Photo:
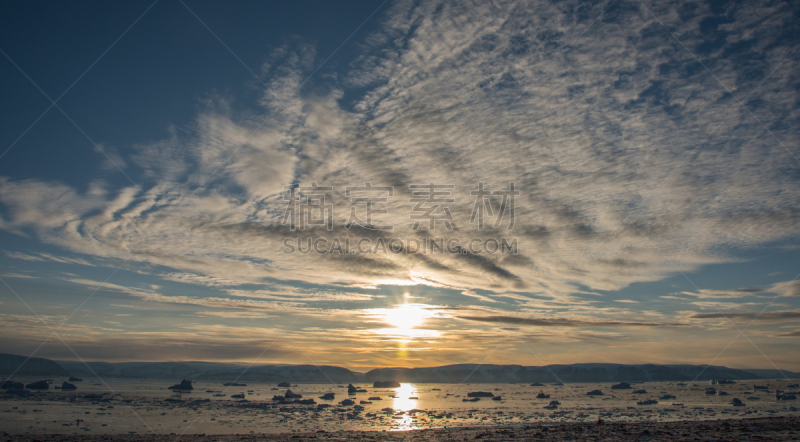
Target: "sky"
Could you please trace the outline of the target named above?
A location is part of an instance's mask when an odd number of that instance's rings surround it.
[[[338,365],[357,370],[469,363],[538,365],[593,362],[705,364],[800,371],[800,96],[800,5],[792,2],[564,1],[366,1],[228,2],[151,0],[122,2],[38,3],[6,1],[0,12],[0,351],[64,360],[141,361],[199,360],[229,362]]]

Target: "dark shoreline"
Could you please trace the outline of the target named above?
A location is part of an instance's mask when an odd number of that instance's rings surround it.
[[[534,425],[508,425],[417,430],[401,432],[381,431],[350,431],[302,433],[220,435],[139,434],[89,435],[70,434],[32,435],[11,435],[0,432],[0,441],[27,441],[60,442],[77,440],[90,441],[215,441],[223,442],[244,441],[296,441],[319,440],[348,441],[354,440],[375,441],[462,441],[537,440],[541,441],[576,440],[628,441],[641,440],[702,440],[729,441],[752,440],[800,440],[800,417],[768,417],[764,418],[661,422],[558,423]]]

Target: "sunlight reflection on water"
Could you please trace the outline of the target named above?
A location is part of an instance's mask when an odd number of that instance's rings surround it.
[[[417,429],[419,428],[416,424],[415,419],[410,412],[410,410],[416,409],[418,401],[410,398],[416,396],[416,390],[412,384],[406,383],[401,383],[401,386],[395,390],[395,396],[392,407],[395,411],[395,415],[393,418],[393,426],[392,431],[401,431]]]

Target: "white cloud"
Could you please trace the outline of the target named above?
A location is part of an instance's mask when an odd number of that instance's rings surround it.
[[[748,77],[722,47],[701,55],[713,72],[705,72],[659,24],[634,3],[630,8],[611,7],[595,22],[607,5],[584,6],[535,2],[465,6],[455,3],[424,2],[415,6],[397,2],[342,81],[322,84],[312,92],[297,89],[314,64],[315,48],[301,43],[275,49],[264,68],[267,87],[260,91],[261,112],[241,112],[222,99],[199,112],[189,135],[172,130],[169,138],[139,147],[120,161],[141,167],[142,188],[112,188],[97,183],[86,193],[65,184],[41,180],[1,180],[0,201],[5,209],[0,228],[90,256],[121,259],[174,269],[161,278],[216,287],[276,280],[357,286],[415,282],[464,290],[465,296],[494,301],[471,290],[488,290],[508,299],[548,308],[587,305],[577,294],[619,288],[738,259],[719,252],[721,246],[751,247],[788,239],[798,233],[800,187],[791,171],[792,155],[767,134],[747,109],[775,127],[784,146],[797,145],[796,113],[792,109],[794,61],[778,66],[787,52],[762,25],[780,19],[769,10],[736,10],[736,22],[727,31],[726,48],[753,35],[760,71]],[[379,238],[375,233],[342,229],[349,212],[343,188],[368,182],[396,188],[384,221],[396,225],[391,237],[420,238],[410,227],[409,184],[434,182],[454,185],[452,209],[456,230],[433,233],[466,241],[511,236],[518,239],[519,255],[432,254],[326,255],[281,253],[283,239],[305,237],[281,225],[285,207],[283,186],[315,182],[334,187],[335,232],[313,229],[314,237]],[[474,199],[469,194],[482,181],[492,190],[504,189],[512,180],[519,191],[514,231],[480,230],[469,222]],[[694,17],[679,19],[672,3],[653,8],[687,47],[698,49],[708,38],[697,33],[698,21],[710,12],[699,5]],[[251,292],[253,297],[330,299],[318,293],[278,294],[268,290]],[[708,290],[683,294],[703,298],[749,296],[749,292]],[[353,106],[344,108],[342,97],[357,86],[363,93]],[[755,90],[746,109],[736,105],[774,70],[766,88]],[[137,297],[162,301],[168,298],[153,291],[135,291]],[[797,284],[771,288],[795,297]],[[733,91],[733,99],[711,78],[712,73]],[[170,296],[170,302],[196,303],[194,298]],[[536,294],[536,299],[509,292]]]

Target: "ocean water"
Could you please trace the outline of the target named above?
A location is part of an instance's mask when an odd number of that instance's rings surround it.
[[[797,416],[798,400],[783,401],[776,399],[776,390],[798,391],[787,386],[798,382],[781,380],[743,381],[734,384],[712,386],[728,395],[710,395],[705,392],[709,382],[695,382],[682,386],[675,382],[631,383],[631,390],[611,390],[611,383],[532,386],[528,384],[402,384],[400,388],[374,388],[370,385],[356,385],[368,392],[348,395],[346,385],[316,384],[293,384],[291,391],[317,403],[313,405],[290,403],[282,404],[272,400],[273,395],[283,395],[287,390],[274,384],[248,382],[244,387],[226,387],[220,382],[195,381],[192,393],[176,393],[166,389],[177,380],[143,380],[111,379],[103,381],[87,379],[76,384],[78,391],[49,390],[24,398],[3,397],[0,402],[0,430],[13,434],[120,434],[124,433],[193,434],[231,434],[360,430],[398,431],[427,428],[568,422],[661,421],[721,419],[788,415]],[[488,392],[502,399],[496,400],[486,397],[474,402],[465,402],[469,392]],[[335,393],[335,400],[319,400],[324,393]],[[597,389],[603,392],[603,396],[587,396],[587,392]],[[732,398],[739,398],[745,406],[731,406]],[[560,402],[556,409],[544,409],[553,400]],[[341,400],[353,399],[356,405],[340,405]],[[645,400],[657,400],[657,404],[637,405]],[[535,397],[541,392],[551,396],[543,400]],[[675,399],[658,399],[666,394],[675,395]],[[62,379],[53,379],[53,386],[60,386]],[[755,390],[754,385],[766,386],[768,390]],[[102,396],[86,398],[87,393]],[[641,388],[647,393],[634,394]],[[35,379],[18,379],[27,383]],[[368,397],[381,397],[369,402]],[[230,397],[241,394],[244,398]]]

